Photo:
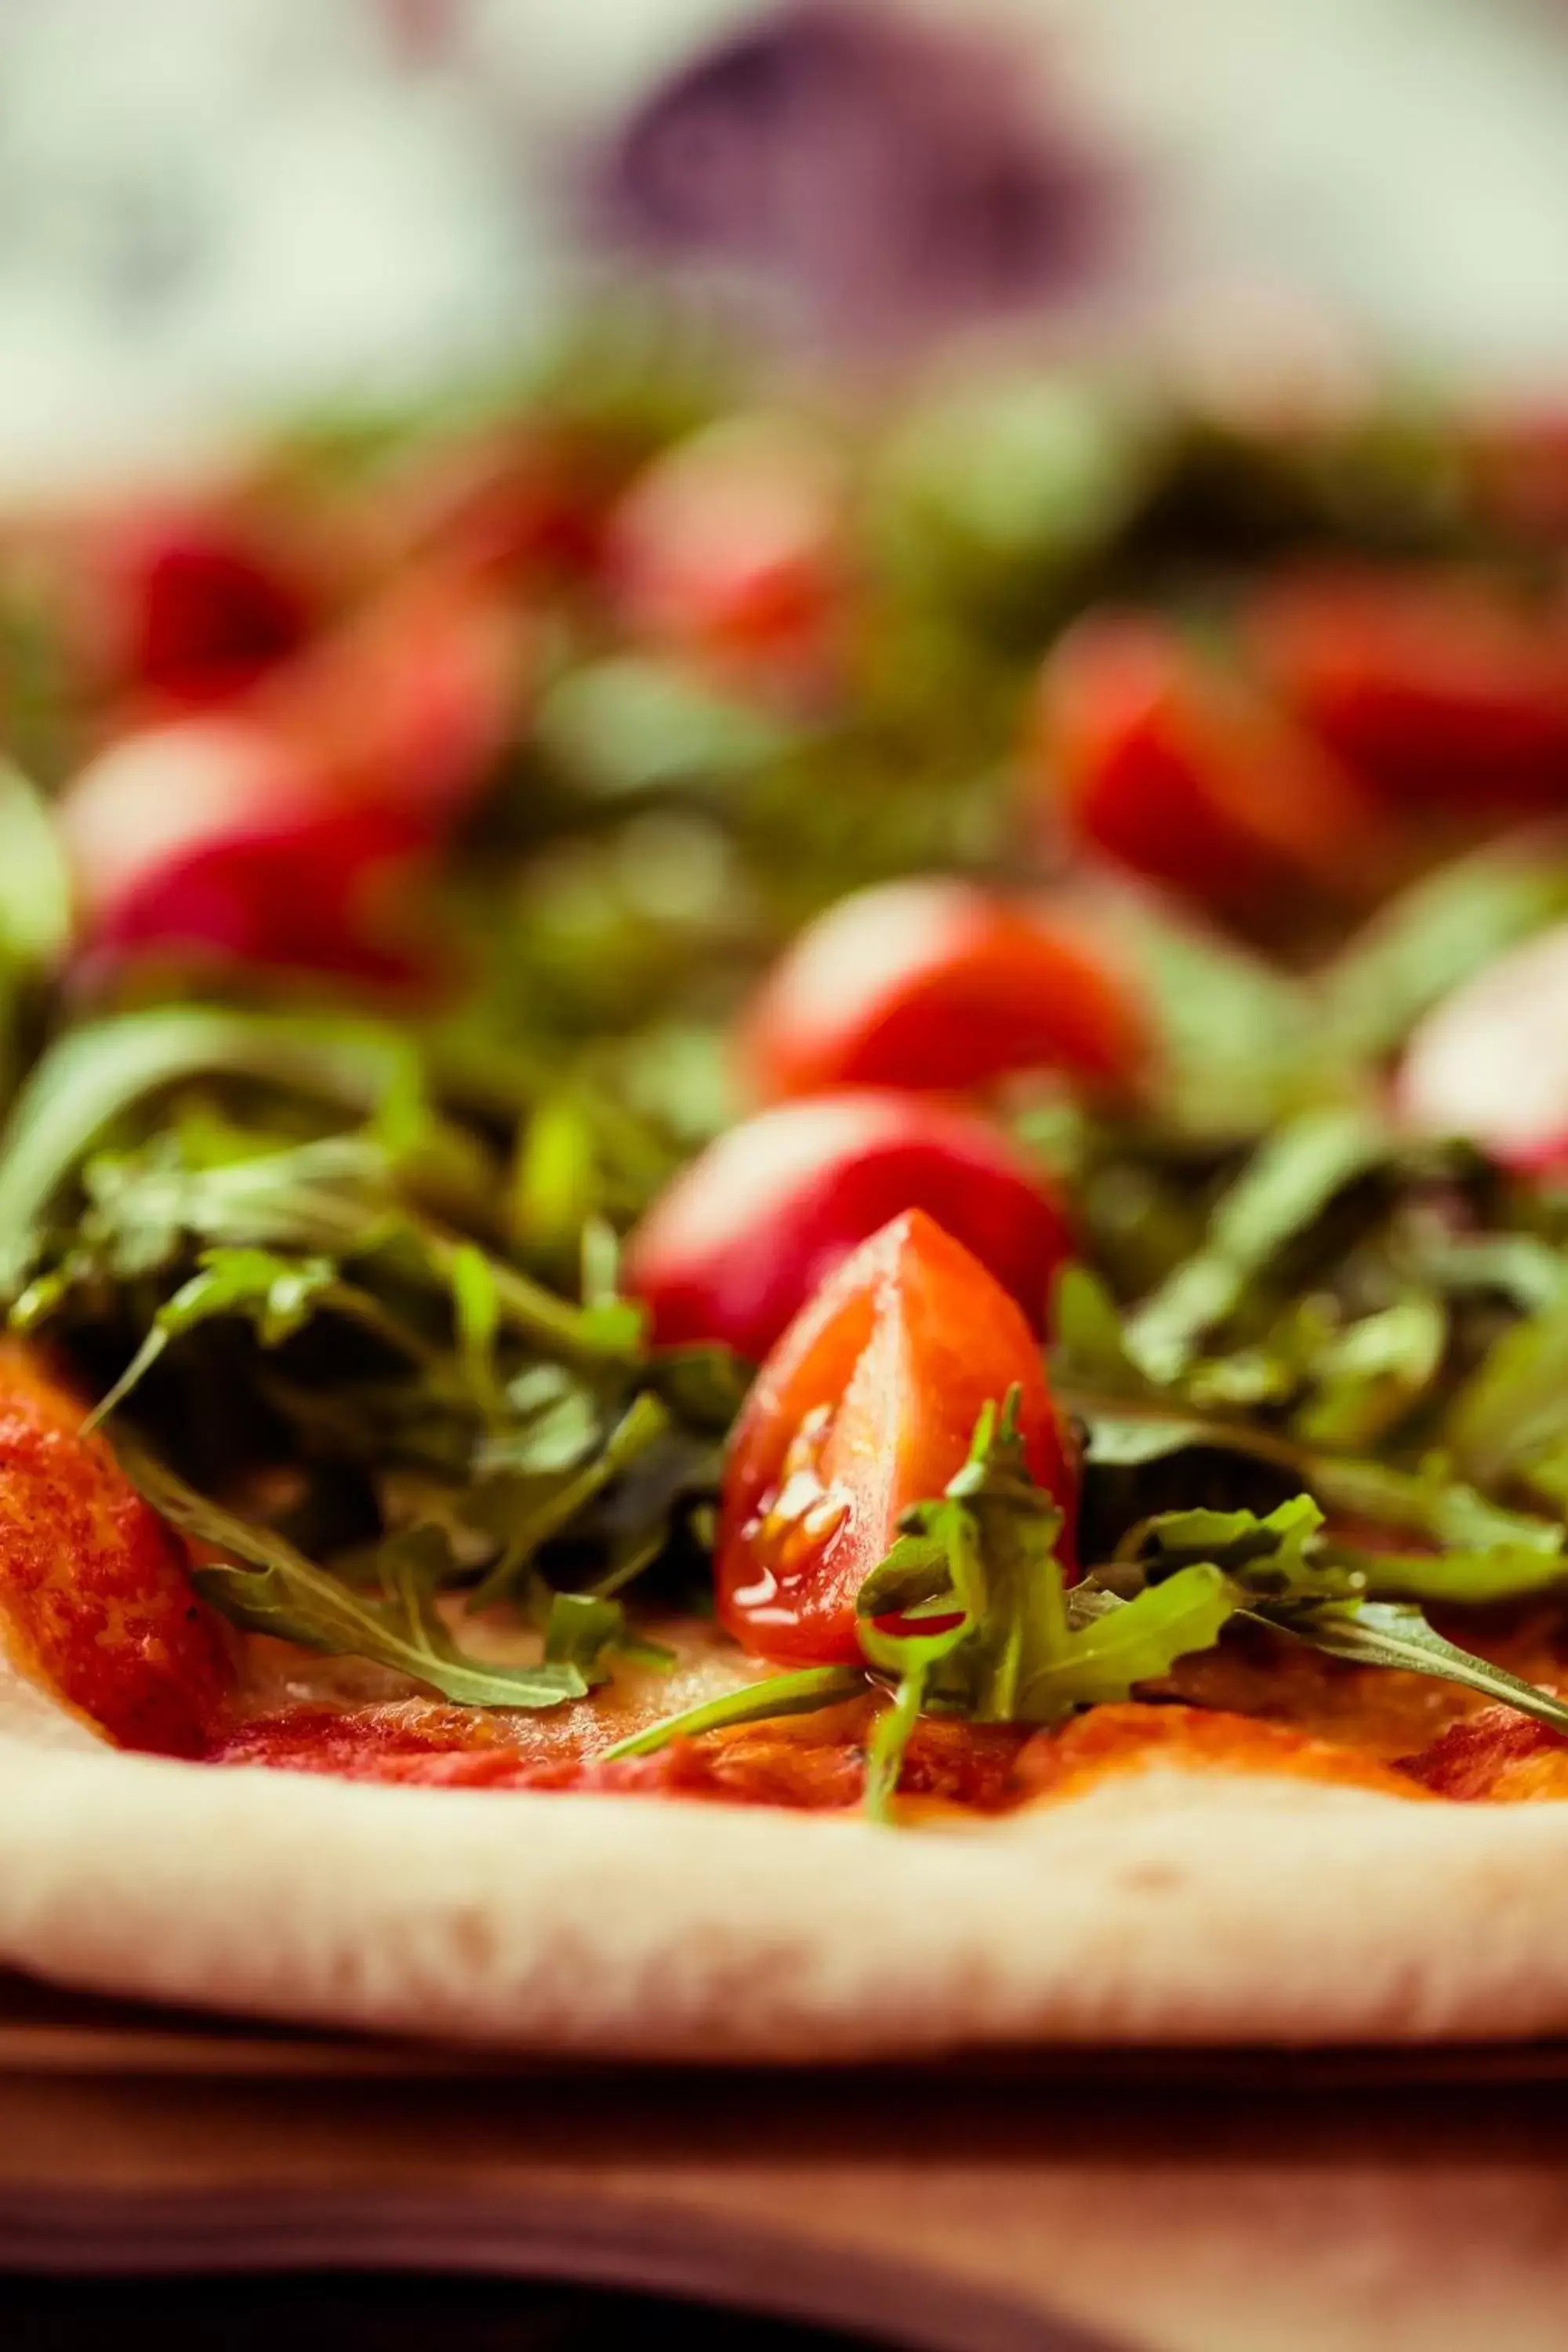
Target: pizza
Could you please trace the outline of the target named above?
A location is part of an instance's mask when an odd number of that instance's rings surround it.
[[[182,507],[31,522],[4,556],[42,612],[58,680],[47,709],[16,699],[0,808],[5,1109],[0,1171],[0,1960],[88,1986],[540,2051],[802,2059],[1048,2040],[1364,2040],[1561,2032],[1568,2017],[1568,838],[1561,515],[1524,435],[1446,423],[1460,510],[1437,523],[1395,470],[1364,533],[1342,490],[1378,444],[1237,444],[1234,506],[1193,503],[1214,457],[1199,420],[1173,423],[1161,480],[1132,467],[1083,545],[984,548],[957,530],[963,480],[928,472],[942,431],[717,415],[698,428],[544,411],[454,446],[413,431],[354,470],[297,449]],[[1226,536],[1261,483],[1290,488],[1282,553]]]

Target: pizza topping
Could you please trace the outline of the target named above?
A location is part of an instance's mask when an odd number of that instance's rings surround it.
[[[1382,788],[1418,803],[1506,804],[1527,809],[1560,804],[1568,788],[1568,688],[1564,685],[1564,622],[1560,613],[1535,611],[1479,576],[1341,567],[1287,573],[1251,599],[1247,633],[1263,673],[1321,741]]]
[[[987,1401],[1017,1390],[1020,1440],[1032,1472],[1070,1515],[1073,1481],[1034,1341],[1019,1310],[970,1254],[918,1209],[899,1217],[851,1255],[810,1300],[763,1367],[731,1440],[715,1560],[721,1615],[739,1637],[771,1658],[822,1664],[850,1663],[860,1657],[856,1594],[888,1552],[909,1507],[941,1490],[967,1455],[976,1418]]]
[[[1506,812],[1563,800],[1561,553],[1536,530],[1526,569],[1464,499],[1449,436],[1426,428],[1394,467],[1359,435],[1106,431],[1104,403],[1032,386],[984,406],[1023,472],[940,399],[877,447],[859,419],[727,416],[711,386],[609,372],[602,354],[464,448],[298,449],[121,568],[136,625],[77,644],[104,520],[0,544],[5,733],[43,787],[0,770],[0,1286],[14,1328],[49,1349],[0,1376],[0,1598],[14,1658],[117,1739],[174,1752],[440,1784],[622,1789],[806,1804],[1003,1806],[1136,1753],[1317,1772],[1312,1739],[1457,1790],[1486,1776],[1449,1722],[1507,1706],[1489,1790],[1551,1780],[1568,1582],[1568,1241],[1550,1033],[1568,854],[1551,828],[1496,838]],[[1258,527],[1312,556],[1265,557]]]
[[[237,1674],[232,1644],[222,1621],[193,1593],[182,1546],[119,1467],[103,1439],[82,1437],[83,1402],[14,1342],[0,1348],[0,1651],[120,1744],[181,1757],[205,1754],[232,1700]]]
[[[653,1338],[662,1345],[717,1341],[759,1361],[849,1252],[905,1210],[920,1210],[969,1248],[1037,1326],[1043,1322],[1053,1277],[1072,1251],[1065,1213],[1050,1183],[994,1123],[955,1107],[907,1094],[858,1089],[778,1107],[743,1121],[716,1140],[660,1195],[630,1239],[626,1260],[626,1286],[650,1309]]]
[[[804,931],[771,971],[741,1029],[741,1060],[749,1083],[765,1098],[812,1094],[845,1085],[970,1091],[1017,1071],[1057,1070],[1094,1087],[1125,1090],[1141,1076],[1147,1055],[1147,1019],[1110,947],[1098,945],[1080,917],[1013,902],[956,879],[930,878],[886,885],[847,897]]]
[[[1078,838],[1130,869],[1244,923],[1286,892],[1311,891],[1351,905],[1372,899],[1391,879],[1392,854],[1381,817],[1352,771],[1239,676],[1209,659],[1157,618],[1134,613],[1093,614],[1068,634],[1047,665],[1040,694],[1038,763],[1058,782],[1068,823]]]
[[[1455,1723],[1426,1749],[1404,1761],[1404,1771],[1435,1794],[1464,1801],[1531,1802],[1568,1797],[1568,1739],[1562,1730],[1500,1707],[1488,1709]]]

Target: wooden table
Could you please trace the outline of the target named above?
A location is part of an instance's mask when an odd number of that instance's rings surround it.
[[[65,1997],[0,1979],[0,2270],[56,2274],[398,2268],[592,2281],[688,2294],[956,2352],[1079,2352],[1108,2345],[1194,2352],[1560,2352],[1568,2336],[1568,2059],[1557,2050],[1407,2059],[1157,2056],[793,2074],[658,2073],[509,2066],[474,2056],[217,2023]]]

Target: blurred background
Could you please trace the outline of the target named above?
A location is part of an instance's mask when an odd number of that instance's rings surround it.
[[[1560,232],[1568,206],[1568,13],[1554,0],[996,0],[977,7],[799,0],[763,9],[725,0],[4,0],[0,33],[0,467],[15,480],[144,456],[173,459],[284,406],[430,389],[535,350],[592,273],[629,251],[721,280],[844,358],[910,345],[963,315],[1023,316],[1061,338],[1128,331],[1178,340],[1228,320],[1255,365],[1265,345],[1329,362],[1333,339],[1349,336],[1401,369],[1539,385],[1568,363],[1568,297]]]

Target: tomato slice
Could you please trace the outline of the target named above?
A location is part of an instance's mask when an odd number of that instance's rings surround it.
[[[1252,601],[1248,639],[1266,677],[1324,743],[1389,792],[1416,803],[1458,805],[1483,817],[1492,811],[1542,808],[1568,798],[1568,637],[1561,617],[1537,614],[1485,581],[1466,575],[1342,569],[1290,574],[1266,586]]]
[[[818,1286],[851,1250],[902,1210],[918,1207],[959,1238],[1037,1325],[1044,1322],[1053,1273],[1072,1250],[1065,1213],[1052,1192],[1026,1168],[1001,1131],[977,1116],[926,1097],[862,1090],[775,1107],[729,1130],[676,1178],[630,1240],[624,1266],[628,1289],[647,1304],[659,1344],[719,1341],[758,1361]]]
[[[1133,1083],[1146,1058],[1147,1024],[1136,993],[1115,963],[1069,915],[1026,908],[962,880],[932,877],[877,886],[843,898],[799,935],[766,980],[740,1039],[742,1069],[753,1089],[767,1100],[853,1084],[954,1090],[981,1087],[1010,1072],[1056,1068],[1092,1086],[1120,1089]]]
[[[1073,835],[1125,866],[1236,919],[1268,926],[1277,919],[1281,892],[1296,895],[1304,883],[1328,901],[1356,903],[1379,895],[1396,863],[1384,817],[1370,793],[1312,735],[1241,678],[1197,655],[1176,630],[1154,615],[1101,611],[1070,630],[1047,663],[1041,687],[1039,754]]]
[[[861,1584],[891,1546],[902,1514],[914,1503],[938,1495],[964,1462],[982,1408],[1016,1387],[1029,1470],[1068,1508],[1069,1537],[1076,1482],[1049,1396],[1038,1346],[1016,1306],[973,1255],[919,1209],[897,1217],[847,1258],[801,1311],[761,1370],[732,1434],[716,1553],[720,1615],[737,1638],[764,1657],[800,1663],[854,1663],[860,1655],[854,1601]]]

